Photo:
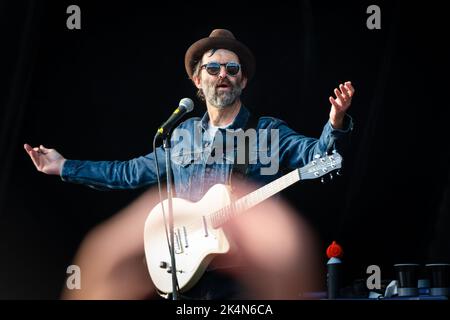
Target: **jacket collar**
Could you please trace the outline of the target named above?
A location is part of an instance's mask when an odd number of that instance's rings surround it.
[[[249,118],[250,114],[249,110],[242,104],[241,105],[240,110],[231,124],[231,125],[226,128],[226,130],[236,130],[245,128],[246,125]],[[210,120],[208,112],[205,112],[205,113],[201,120],[201,126],[203,130],[207,130],[209,126],[209,120]]]

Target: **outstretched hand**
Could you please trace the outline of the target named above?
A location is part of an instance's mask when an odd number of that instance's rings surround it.
[[[51,175],[60,175],[62,167],[66,159],[54,149],[48,149],[41,145],[38,147],[34,147],[34,148],[27,144],[24,144],[24,148],[29,155],[38,171]]]
[[[340,84],[339,89],[335,88],[334,90],[335,98],[331,96],[329,98],[331,105],[330,117],[330,121],[334,129],[341,129],[343,126],[343,122],[346,111],[350,107],[352,98],[354,94],[355,90],[352,85],[350,81],[346,81],[344,85]]]

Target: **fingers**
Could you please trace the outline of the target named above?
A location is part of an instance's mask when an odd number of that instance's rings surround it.
[[[352,81],[348,81],[344,83],[346,84],[345,85],[353,92],[355,91],[355,90],[352,85],[351,82]]]
[[[33,148],[29,145],[28,144],[24,144],[24,147],[27,152],[32,160],[33,163],[38,170],[39,171],[41,171],[40,167],[40,151],[38,147]]]
[[[29,154],[33,162],[36,166],[37,168],[39,161],[39,156],[37,152],[33,150],[29,153]]]
[[[350,92],[347,87],[343,86],[345,85],[340,84],[339,87],[340,91],[341,89],[342,95],[343,95],[345,100],[351,99],[350,98],[350,94],[349,94]]]
[[[32,150],[38,153],[45,154],[53,150],[51,149],[49,149],[41,145],[38,147],[34,147],[34,148],[27,144],[24,144],[24,148],[29,154]]]
[[[24,144],[24,148],[26,151],[26,152],[30,154],[31,157],[31,153],[34,152],[32,151],[40,153],[40,149],[37,147],[32,148],[30,145],[26,144]]]
[[[31,149],[28,153],[31,158],[33,163],[38,170],[41,171],[40,166],[39,168],[40,161],[39,156],[40,156],[38,152],[33,149]]]
[[[41,144],[39,148],[41,148],[39,149],[45,152],[43,153],[46,153],[52,150],[47,148],[46,148],[42,145]]]
[[[341,93],[337,88],[334,89],[334,93],[336,97],[337,98],[343,100],[345,99],[343,95]]]
[[[352,97],[355,91],[355,90],[350,81],[346,81],[348,82],[345,82],[345,86],[344,86],[348,91],[350,97]]]
[[[351,99],[355,91],[350,81],[348,81],[344,83],[346,84],[339,84],[339,89],[337,88],[334,89],[334,93],[336,97],[336,101],[334,98],[333,100],[338,102],[339,106],[351,102]]]
[[[331,95],[329,98],[330,103],[336,108],[339,110],[341,107]]]

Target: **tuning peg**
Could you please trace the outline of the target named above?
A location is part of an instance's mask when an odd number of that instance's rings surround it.
[[[333,180],[333,175],[331,172],[329,175],[330,180]]]
[[[323,176],[321,179],[321,183],[324,184],[325,184],[326,181],[325,180]]]
[[[340,171],[342,170],[339,170],[335,173],[339,176],[342,176],[344,174]]]
[[[320,154],[315,154],[314,157],[314,159],[317,159],[321,157]]]

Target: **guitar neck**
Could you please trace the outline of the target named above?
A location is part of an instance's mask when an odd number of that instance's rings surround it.
[[[301,180],[311,179],[315,179],[323,176],[341,168],[342,158],[336,151],[331,155],[326,155],[323,157],[313,157],[315,159],[302,168],[296,169],[287,174],[256,190],[239,199],[231,204],[213,213],[209,216],[210,222],[214,228],[218,228],[230,219],[230,218],[242,213],[295,183]]]
[[[214,228],[219,227],[225,223],[231,218],[240,214],[248,210],[267,199],[288,187],[301,180],[301,169],[295,169],[289,173],[252,192],[239,199],[230,205],[225,207],[220,210],[215,212],[210,215],[211,222]]]

